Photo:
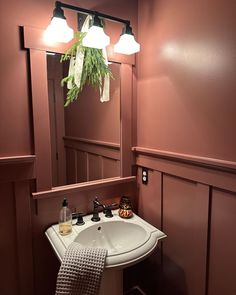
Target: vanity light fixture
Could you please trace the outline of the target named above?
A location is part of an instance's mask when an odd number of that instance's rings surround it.
[[[98,12],[82,8],[68,4],[56,1],[51,22],[45,31],[44,36],[47,41],[54,42],[61,42],[66,43],[73,39],[73,31],[67,24],[63,9],[64,8],[72,10],[82,14],[89,15],[93,16],[93,23],[83,40],[83,45],[87,47],[97,48],[101,49],[109,45],[110,41],[110,37],[105,34],[103,28],[102,19],[106,19],[114,22],[123,23],[125,26],[119,41],[115,44],[114,49],[115,52],[125,54],[132,54],[140,51],[140,44],[135,41],[131,26],[130,25],[130,21],[119,18]]]
[[[134,34],[133,34],[131,26],[128,24],[126,24],[125,28],[124,28],[119,40],[114,46],[114,52],[119,53],[125,54],[129,55],[140,51],[140,45],[139,43],[135,41]]]
[[[94,15],[93,24],[89,29],[86,35],[83,39],[83,46],[88,47],[96,48],[101,49],[105,47],[110,44],[110,38],[109,36],[105,34],[101,21],[97,14]]]
[[[44,38],[47,42],[51,43],[56,42],[66,43],[73,39],[74,34],[73,29],[69,27],[66,21],[66,17],[64,16],[64,12],[60,5],[56,2],[54,11],[53,12],[53,16],[51,20],[51,22],[46,29],[44,33]]]

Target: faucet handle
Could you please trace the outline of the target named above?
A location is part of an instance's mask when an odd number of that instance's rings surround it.
[[[85,214],[80,212],[76,213],[72,213],[72,219],[77,218],[77,222],[74,224],[79,225],[84,225],[85,223],[83,219],[83,216],[85,216]]]
[[[96,211],[95,212],[94,210],[93,215],[91,219],[92,221],[96,222],[100,221],[99,213]]]
[[[118,204],[116,203],[112,203],[114,204],[106,205],[105,206],[103,211],[105,215],[105,217],[111,218],[112,216],[113,218],[112,209],[116,209],[114,208],[118,206]]]
[[[98,197],[95,197],[94,201],[93,199],[94,208],[96,208],[100,206],[104,208],[104,205],[99,201]]]

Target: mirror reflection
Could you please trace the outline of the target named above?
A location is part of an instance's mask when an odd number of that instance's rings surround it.
[[[67,90],[66,87],[62,88],[60,83],[63,77],[68,76],[68,64],[64,62],[60,63],[60,54],[47,54],[48,93],[49,101],[52,163],[52,183],[54,187],[62,185],[84,182],[113,177],[120,176],[120,73],[120,64],[114,63],[109,65],[114,78],[110,82],[110,100],[107,102],[100,102],[99,90],[90,86],[86,86],[76,101],[64,108],[64,104]]]

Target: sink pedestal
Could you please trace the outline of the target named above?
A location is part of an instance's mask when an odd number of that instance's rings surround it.
[[[101,285],[99,295],[123,295],[123,269],[118,269],[108,268],[104,270]]]

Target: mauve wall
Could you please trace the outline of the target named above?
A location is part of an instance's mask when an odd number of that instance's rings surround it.
[[[207,1],[201,0],[161,1],[150,0],[152,1],[139,1],[139,38],[142,44],[142,49],[138,57],[138,89],[137,112],[137,145],[155,149],[227,160],[236,162],[236,138],[235,134],[236,118],[235,114],[236,102],[235,98],[236,88],[235,76],[236,72],[236,36],[235,32],[236,22],[235,14],[236,4],[234,0],[227,0]]]
[[[68,136],[100,141],[104,141],[110,143],[120,144],[120,65],[115,63],[109,66],[113,74],[114,79],[110,78],[110,101],[101,103],[98,89],[95,89],[91,86],[86,86],[77,100],[66,108],[65,113],[65,135]]]
[[[153,224],[159,227],[167,234],[167,238],[160,244],[159,250],[131,272],[148,295],[219,295],[223,294],[232,295],[236,294],[235,272],[236,266],[236,238],[232,231],[236,222],[236,139],[235,135],[236,117],[236,83],[235,79],[236,75],[236,22],[235,13],[236,5],[234,0],[222,1],[185,0],[175,1],[153,0],[149,1],[139,1],[138,31],[142,49],[138,56],[137,124],[136,161],[138,168],[138,184],[137,189],[139,214]],[[148,185],[142,184],[142,167],[149,168]],[[148,273],[144,281],[142,273]]]

